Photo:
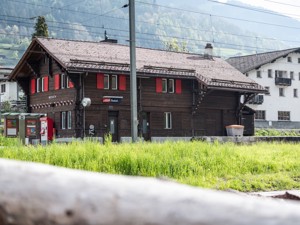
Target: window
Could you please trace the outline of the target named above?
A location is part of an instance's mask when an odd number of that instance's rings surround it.
[[[109,75],[105,74],[104,77],[104,89],[109,89],[110,84],[109,83]]]
[[[66,78],[65,74],[61,74],[61,77],[60,82],[61,80],[60,88],[62,89],[66,88]]]
[[[41,90],[41,80],[42,79],[38,78],[36,80],[36,92],[40,92]]]
[[[165,114],[165,129],[172,129],[172,117],[171,112],[167,112],[163,113]]]
[[[298,78],[300,81],[300,71],[298,74]]]
[[[292,71],[290,71],[290,79],[294,80],[294,72]]]
[[[258,120],[264,120],[267,118],[265,116],[266,114],[264,110],[256,110],[255,115],[255,119]]]
[[[278,111],[278,120],[285,121],[289,121],[290,119],[290,112],[288,111]]]
[[[291,57],[287,57],[287,62],[292,62],[292,58]]]
[[[6,84],[1,84],[1,93],[5,93],[6,91]]]
[[[162,79],[162,91],[163,93],[167,93],[168,90],[167,85],[167,79]]]
[[[298,96],[298,89],[294,89],[293,91],[293,95],[296,99]]]
[[[169,79],[168,82],[168,92],[170,93],[174,93],[174,79]]]
[[[268,69],[268,77],[271,78],[273,77],[272,73],[272,69]]]
[[[66,87],[69,88],[70,88],[70,82],[71,82],[68,76],[66,78]]]
[[[275,77],[283,78],[287,78],[287,71],[275,70]]]
[[[281,97],[285,96],[284,93],[284,88],[279,88],[279,96],[283,96]]]
[[[67,111],[65,112],[61,112],[61,129],[72,129],[72,113],[71,111]]]
[[[249,77],[249,74],[248,73],[244,74],[247,76],[245,77]]]
[[[117,77],[118,79],[117,75],[112,75],[111,85],[111,89],[113,90],[117,90],[118,88],[118,82]]]
[[[270,95],[270,87],[266,86],[265,87],[265,88],[267,91],[266,95]]]
[[[300,63],[300,58],[298,58],[298,63]]]
[[[67,113],[67,128],[70,129],[72,128],[72,113],[73,112],[69,111]]]
[[[257,78],[261,78],[261,71],[256,71],[257,77]]]
[[[61,129],[66,129],[66,112],[61,112]]]
[[[172,93],[181,94],[182,92],[182,80],[180,79],[174,79],[160,78],[156,78],[156,93]]]

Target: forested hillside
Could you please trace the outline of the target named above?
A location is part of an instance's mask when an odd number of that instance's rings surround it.
[[[171,42],[176,43],[180,46],[186,46],[188,51],[202,53],[204,47],[207,42],[213,43],[215,54],[224,57],[240,54],[247,54],[267,50],[273,50],[290,47],[280,41],[261,38],[263,35],[255,33],[253,27],[248,30],[245,26],[241,28],[236,20],[231,21],[227,17],[231,16],[228,8],[219,4],[213,4],[206,0],[169,1],[163,0],[141,0],[136,2],[136,27],[137,45],[142,47],[166,49],[166,44]],[[127,44],[129,39],[128,8],[121,7],[129,2],[125,0],[26,0],[0,0],[0,65],[14,66],[30,42],[37,16],[45,16],[49,29],[50,37],[69,39],[99,41],[103,39],[105,29],[110,38],[118,39],[119,43]],[[222,11],[226,13],[226,17],[218,16]]]

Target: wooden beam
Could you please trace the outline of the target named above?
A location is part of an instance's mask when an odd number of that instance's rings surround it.
[[[6,225],[10,224],[27,225],[40,224],[63,225],[134,225],[144,225],[148,224],[159,225],[173,225],[178,224],[193,225],[197,224],[202,225],[273,225],[277,224],[292,225],[298,225],[300,220],[300,205],[293,202],[240,195],[235,193],[221,192],[182,185],[171,181],[151,178],[129,177],[87,172],[54,167],[47,165],[13,161],[0,159],[0,224]]]

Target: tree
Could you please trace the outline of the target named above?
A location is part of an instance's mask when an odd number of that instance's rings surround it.
[[[188,52],[187,46],[186,42],[183,42],[179,44],[177,39],[174,39],[173,37],[173,39],[164,43],[167,51],[184,52]]]
[[[32,35],[32,39],[33,38],[37,36],[42,37],[48,37],[49,35],[48,31],[48,27],[46,23],[45,17],[43,16],[38,16],[37,21],[35,25],[35,31]]]

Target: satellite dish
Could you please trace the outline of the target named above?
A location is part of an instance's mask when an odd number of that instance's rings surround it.
[[[91,105],[91,99],[89,98],[83,98],[81,102],[81,103],[83,107],[87,107]]]

